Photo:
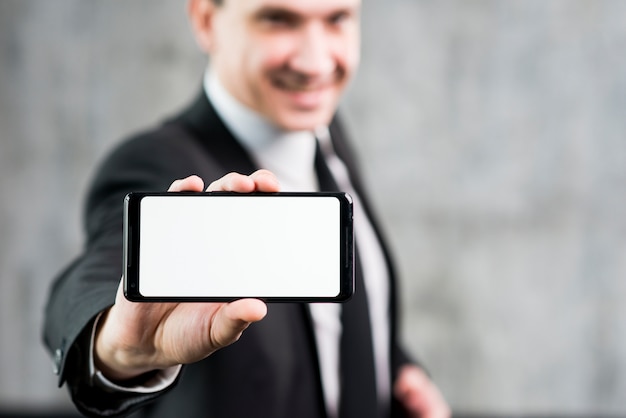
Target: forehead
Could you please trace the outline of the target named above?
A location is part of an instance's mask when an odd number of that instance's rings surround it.
[[[245,14],[251,14],[265,9],[276,10],[284,10],[292,13],[310,17],[323,16],[339,11],[346,10],[357,10],[360,8],[361,0],[226,0],[224,4],[229,5]]]

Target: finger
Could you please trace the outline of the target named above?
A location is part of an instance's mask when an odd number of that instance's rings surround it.
[[[280,189],[279,181],[273,173],[268,170],[260,169],[249,176],[254,181],[255,185],[255,190],[263,192],[278,192]]]
[[[271,172],[267,170],[261,169],[253,173],[249,176],[237,173],[230,173],[211,183],[207,189],[207,191],[227,191],[243,193],[247,193],[255,191],[268,192],[276,192],[280,190],[280,185],[275,175]]]
[[[431,418],[450,418],[452,414],[451,410],[449,406],[441,393],[437,388],[433,386],[432,393],[430,397],[431,411],[432,409]]]
[[[204,190],[204,184],[203,180],[199,177],[195,175],[190,176],[183,179],[175,180],[170,186],[168,190],[170,192],[190,191],[201,192]]]
[[[251,192],[255,190],[255,182],[248,176],[233,172],[225,175],[219,179],[214,181],[208,186],[207,191],[227,191],[243,193]]]
[[[394,393],[396,397],[404,406],[411,416],[419,416],[425,418],[432,418],[430,413],[434,411],[429,405],[431,397],[429,393],[430,392],[429,381],[424,372],[416,366],[408,365],[401,369],[394,385]]]
[[[412,367],[404,370],[404,377],[395,387],[395,394],[399,401],[404,405],[410,416],[425,418],[449,418],[451,415],[451,410],[438,388],[428,378],[422,370]]]

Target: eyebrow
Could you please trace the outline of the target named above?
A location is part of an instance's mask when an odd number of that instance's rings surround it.
[[[296,22],[303,19],[303,15],[299,12],[290,9],[286,7],[280,6],[266,5],[252,13],[252,18],[256,20],[269,16],[275,16],[285,18],[290,21]],[[349,15],[358,14],[359,9],[354,9],[345,5],[345,7],[339,7],[321,16],[322,18],[326,19],[339,14],[345,13]]]
[[[287,8],[276,6],[264,6],[258,10],[253,13],[252,17],[256,20],[264,17],[271,16],[276,16],[280,17],[285,18],[291,21],[297,21],[302,19],[300,14]]]

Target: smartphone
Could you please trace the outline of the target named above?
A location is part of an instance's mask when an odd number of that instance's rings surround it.
[[[134,301],[228,301],[241,298],[259,298],[269,302],[341,302],[350,299],[354,288],[353,210],[351,197],[345,193],[296,193],[292,192],[247,194],[224,192],[175,192],[171,193],[131,193],[126,196],[124,204],[124,292],[127,299]]]

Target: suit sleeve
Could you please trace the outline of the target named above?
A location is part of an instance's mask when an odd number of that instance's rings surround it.
[[[89,336],[96,316],[113,304],[122,273],[123,201],[126,194],[132,191],[165,191],[173,180],[193,174],[193,152],[192,147],[182,147],[173,140],[185,137],[185,133],[173,126],[166,126],[158,131],[135,138],[123,144],[108,157],[97,172],[88,194],[85,211],[86,244],[81,255],[54,280],[46,308],[43,335],[45,344],[53,356],[60,386],[67,383],[72,400],[82,413],[89,416],[115,416],[127,412],[164,393],[146,394],[135,394],[108,392],[90,383],[88,361]]]

